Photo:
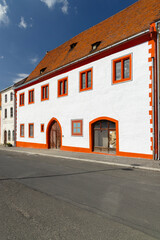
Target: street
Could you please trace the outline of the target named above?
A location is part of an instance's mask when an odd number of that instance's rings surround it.
[[[22,153],[9,152],[0,150],[0,236],[0,240],[23,240],[92,240],[129,240],[145,240],[160,239],[160,173],[151,171],[138,170],[122,167],[108,166],[103,164],[83,162],[60,158],[26,154]]]

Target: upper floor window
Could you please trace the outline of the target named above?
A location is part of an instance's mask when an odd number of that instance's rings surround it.
[[[48,100],[49,98],[49,84],[42,86],[41,87],[41,101]]]
[[[72,120],[72,136],[82,136],[83,122],[83,120]]]
[[[30,124],[29,125],[29,137],[32,138],[34,137],[34,124],[32,123]]]
[[[13,101],[13,92],[11,92],[10,95],[10,101]]]
[[[11,107],[10,110],[10,117],[13,117],[13,107]]]
[[[80,72],[80,91],[83,91],[92,89],[92,80],[93,82],[92,77],[92,69],[87,69],[89,70],[86,70],[82,72]]]
[[[5,103],[7,103],[7,94],[5,94]]]
[[[5,109],[5,118],[7,118],[7,109]]]
[[[131,66],[132,62],[131,55],[127,55],[127,56],[122,57],[118,59],[113,60],[113,84],[126,81],[131,80],[132,73],[131,72],[132,68]]]
[[[21,93],[19,97],[19,106],[24,106],[24,93]]]
[[[30,104],[34,103],[34,89],[30,90],[29,89],[28,96],[28,103]]]
[[[68,78],[65,78],[58,81],[58,97],[64,96],[68,95]]]

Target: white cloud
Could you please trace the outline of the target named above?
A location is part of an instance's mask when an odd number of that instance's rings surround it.
[[[24,73],[20,73],[16,75],[18,76],[14,79],[13,80],[14,84],[15,83],[19,81],[22,80],[28,76],[29,75]]]
[[[0,59],[4,59],[4,56],[0,56]]]
[[[7,15],[8,10],[8,6],[6,2],[6,0],[0,0],[0,2],[3,2],[1,3],[0,4],[0,24],[5,24],[6,26],[9,22],[9,19]]]
[[[24,19],[24,17],[21,17],[21,18],[20,22],[18,26],[21,28],[27,29],[25,28],[27,28],[27,24]]]
[[[69,3],[68,0],[40,0],[40,1],[45,3],[48,7],[49,8],[51,9],[52,8],[57,4],[62,4],[63,6],[61,8],[62,12],[65,14],[69,13],[68,12]]]
[[[38,61],[39,60],[38,57],[35,57],[30,59],[32,64],[36,64]]]

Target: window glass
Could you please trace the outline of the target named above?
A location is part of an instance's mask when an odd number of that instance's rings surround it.
[[[86,87],[86,74],[84,73],[82,73],[82,89],[85,89]]]
[[[48,86],[46,86],[46,98],[48,98]]]
[[[91,71],[88,71],[87,74],[88,84],[88,88],[91,87]]]
[[[33,125],[31,125],[33,124],[29,125],[29,136],[32,137],[33,137]]]
[[[106,121],[101,121],[101,128],[107,128],[108,126],[108,122]]]
[[[63,82],[60,82],[60,95],[64,94],[63,93]]]
[[[8,132],[8,140],[10,141],[11,140],[10,137],[11,137],[10,134],[10,129]]]
[[[12,132],[12,141],[14,141],[14,129]]]
[[[121,78],[121,60],[120,62],[116,62],[115,65],[115,70],[116,72],[115,71],[116,76],[116,80],[120,80]]]
[[[64,83],[64,94],[68,93],[67,92],[67,80],[65,80]]]
[[[113,122],[109,122],[109,128],[111,129],[115,129],[115,123]]]
[[[130,59],[126,59],[125,61],[124,59],[124,77],[125,79],[130,77]]]

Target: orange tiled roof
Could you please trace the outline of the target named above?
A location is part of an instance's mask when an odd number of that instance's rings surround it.
[[[47,68],[43,73],[49,72],[65,65],[81,58],[89,55],[91,51],[91,45],[96,42],[101,41],[101,43],[96,50],[99,50],[111,45],[136,34],[149,29],[151,23],[157,21],[160,17],[160,0],[140,0],[118,13],[96,25],[74,37],[60,46],[53,50],[48,52],[42,60],[33,71],[29,76],[26,81],[27,82],[33,79],[43,75],[44,74],[40,74],[40,69]],[[70,51],[70,45],[77,42],[77,44],[74,49]]]

